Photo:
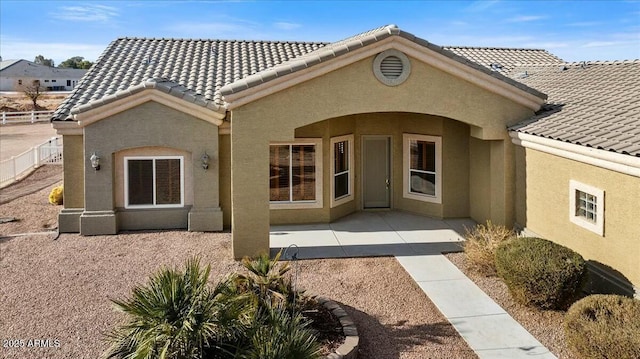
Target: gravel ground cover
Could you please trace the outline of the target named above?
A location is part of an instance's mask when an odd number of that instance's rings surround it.
[[[497,277],[486,277],[475,272],[468,266],[464,253],[452,253],[445,256],[472,280],[488,295],[515,319],[539,341],[560,359],[581,359],[573,355],[566,344],[563,328],[563,319],[566,311],[545,311],[534,308],[524,306],[515,302],[510,295],[507,286]]]
[[[180,266],[191,256],[200,256],[203,262],[212,264],[211,280],[215,281],[229,273],[240,269],[239,263],[231,259],[230,233],[194,233],[182,231],[131,232],[113,236],[99,236],[83,237],[76,234],[63,234],[55,241],[52,235],[6,236],[11,233],[40,232],[55,225],[56,215],[60,207],[50,205],[46,200],[52,185],[35,192],[0,205],[0,217],[12,216],[21,218],[20,222],[0,223],[0,338],[3,342],[0,352],[0,358],[97,358],[107,348],[102,335],[124,320],[124,316],[114,310],[108,299],[126,297],[134,285],[145,283],[149,275],[163,266]],[[298,286],[313,294],[326,296],[342,304],[355,321],[360,335],[360,358],[477,358],[464,341],[402,268],[394,258],[372,258],[308,260],[294,263]],[[23,340],[24,348],[5,348],[6,340]],[[53,347],[27,347],[42,342]]]

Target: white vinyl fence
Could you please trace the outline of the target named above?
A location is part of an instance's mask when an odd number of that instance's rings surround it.
[[[3,125],[15,123],[27,123],[44,122],[49,121],[54,111],[47,110],[49,111],[39,111],[17,112],[2,112],[2,119],[1,124]]]
[[[37,168],[45,164],[63,164],[63,150],[62,137],[52,137],[51,139],[26,151],[19,155],[13,157],[0,163],[0,187],[4,187],[9,184],[27,175]]]

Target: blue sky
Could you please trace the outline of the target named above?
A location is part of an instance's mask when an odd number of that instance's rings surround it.
[[[640,1],[353,1],[84,1],[28,1],[0,0],[0,54],[4,60],[20,58],[31,60],[39,53],[54,60],[56,64],[72,56],[82,56],[93,62],[112,40],[123,36],[308,41],[334,41],[387,24],[397,24],[401,29],[439,45],[543,48],[568,61],[632,59],[640,59]]]

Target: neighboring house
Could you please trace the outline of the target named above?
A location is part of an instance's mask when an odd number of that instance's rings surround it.
[[[217,231],[230,226],[235,258],[269,250],[269,224],[329,222],[365,209],[390,208],[440,218],[470,217],[476,221],[515,225],[575,249],[587,258],[614,268],[640,287],[640,233],[638,201],[640,194],[640,127],[638,81],[639,62],[571,65],[543,50],[439,47],[390,25],[334,43],[313,43],[122,38],[112,42],[77,87],[53,115],[53,125],[64,138],[65,205],[59,216],[59,230],[87,235],[114,234],[121,230],[183,228],[194,231]]]
[[[50,67],[38,64],[25,60],[7,60],[0,62],[0,91],[21,91],[24,86],[31,85],[34,81],[38,81],[43,88],[48,91],[70,91],[74,89],[87,70]]]

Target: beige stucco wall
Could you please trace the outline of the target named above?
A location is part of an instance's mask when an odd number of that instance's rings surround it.
[[[58,223],[59,231],[65,233],[79,231],[79,218],[84,207],[84,160],[83,135],[63,135],[63,150],[64,164],[63,175],[64,195],[63,208],[58,217]]]
[[[107,234],[122,229],[173,228],[188,228],[192,230],[213,230],[222,228],[222,215],[219,208],[218,173],[218,130],[217,126],[155,102],[151,101],[88,125],[84,129],[84,154],[95,152],[101,157],[101,170],[94,171],[85,155],[85,175],[84,211],[80,219],[80,233],[85,234]],[[122,191],[120,187],[122,179],[122,158],[124,153],[145,153],[149,147],[155,147],[159,153],[186,154],[184,166],[189,184],[185,183],[185,199],[191,203],[185,203],[185,207],[176,209],[131,210],[122,208]],[[202,169],[200,159],[205,150],[210,158],[209,170]]]
[[[404,84],[394,87],[389,87],[380,83],[373,75],[371,57],[233,109],[231,116],[232,190],[233,213],[232,222],[234,256],[254,255],[269,248],[268,232],[270,219],[268,182],[269,160],[268,144],[275,141],[293,141],[296,130],[311,124],[329,119],[359,114],[399,112],[435,115],[456,120],[469,125],[469,132],[490,134],[501,143],[507,137],[506,126],[520,121],[531,116],[534,112],[525,107],[411,58],[412,73]],[[492,216],[503,216],[495,222],[503,222],[512,214],[509,189],[504,185],[513,175],[513,171],[506,171],[500,188],[491,188],[491,196],[501,196],[496,200],[492,200]],[[420,206],[420,210],[436,216],[463,214],[468,206],[463,200],[456,208],[452,207],[443,212],[443,207]],[[514,168],[496,162],[508,160],[509,156],[503,152],[501,157],[496,151],[509,151],[510,145],[492,146],[492,164],[507,170]],[[397,131],[391,119],[369,119],[372,133],[377,126],[388,126]],[[441,123],[440,132],[455,134],[463,132],[462,126],[451,122],[450,129],[444,129]],[[394,158],[402,145],[401,141],[393,141]],[[398,206],[415,211],[411,204],[399,200]],[[458,184],[465,182],[465,172],[460,178],[447,178]],[[465,143],[459,136],[452,136],[452,142]],[[469,150],[467,141],[461,151],[466,154]],[[451,190],[445,189],[446,196],[456,196]],[[402,128],[404,132],[414,133],[413,128]],[[401,190],[400,186],[394,186],[394,191]],[[398,175],[394,165],[394,177]]]
[[[640,255],[640,228],[638,202],[640,195],[640,178],[612,171],[534,150],[520,148],[517,152],[518,169],[522,173],[518,177],[518,201],[525,201],[526,206],[518,205],[517,221],[528,229],[545,238],[571,248],[581,254],[585,259],[597,261],[613,268],[621,273],[637,287],[640,288],[640,266],[638,262]],[[604,236],[598,235],[569,221],[569,183],[570,179],[604,190]]]
[[[75,135],[65,135],[63,138],[64,143],[63,150],[63,154],[65,166],[63,170],[64,176],[64,208],[84,208],[84,163],[83,136]]]
[[[224,228],[231,228],[231,139],[230,135],[219,135],[219,170],[220,196],[220,206],[223,213],[223,222]]]

